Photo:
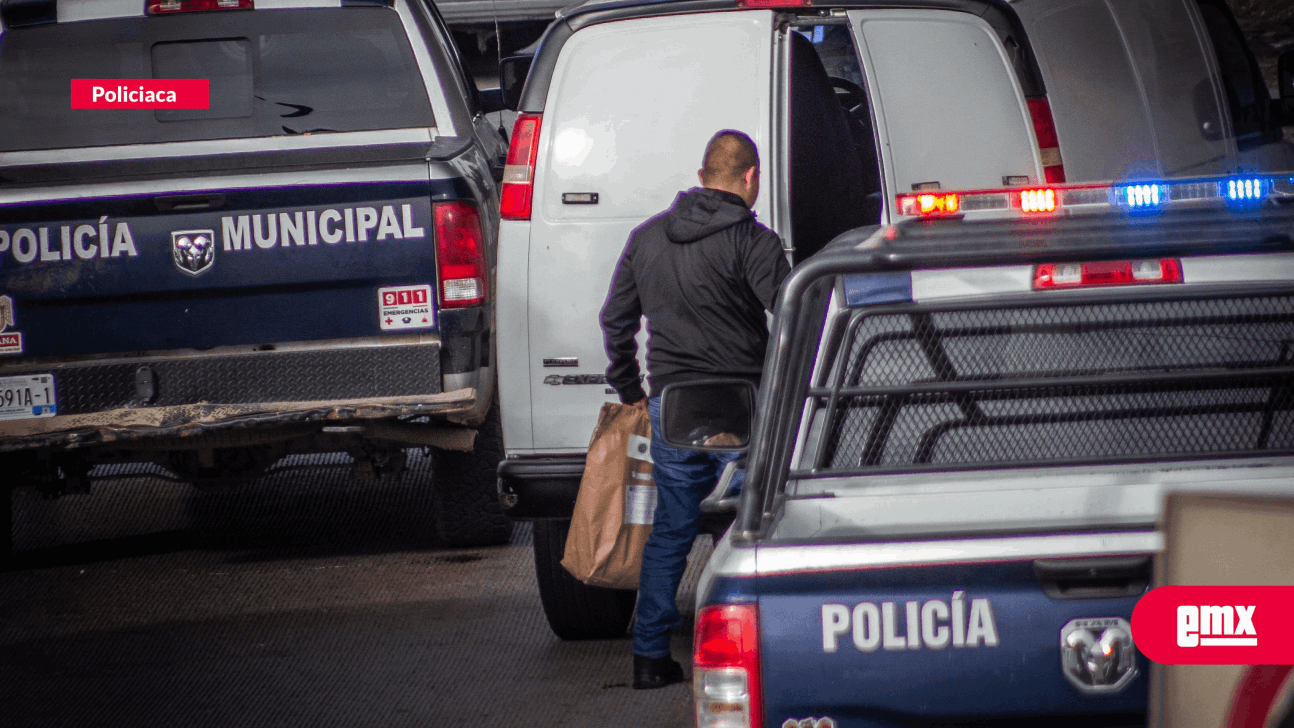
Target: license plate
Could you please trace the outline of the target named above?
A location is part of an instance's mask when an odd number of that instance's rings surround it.
[[[56,416],[56,401],[55,382],[53,374],[39,374],[5,377],[0,377],[0,420],[12,420]]]

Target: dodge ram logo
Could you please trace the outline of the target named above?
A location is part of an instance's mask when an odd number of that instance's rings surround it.
[[[179,269],[191,275],[198,275],[209,269],[214,263],[215,248],[213,230],[185,230],[171,232],[173,259]]]
[[[1065,625],[1060,632],[1060,647],[1062,659],[1062,669],[1067,680],[1082,692],[1090,694],[1106,694],[1118,692],[1134,680],[1138,673],[1136,655],[1130,625],[1123,618],[1074,619]]]

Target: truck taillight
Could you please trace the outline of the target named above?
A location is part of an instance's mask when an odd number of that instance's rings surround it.
[[[693,666],[693,693],[697,728],[762,728],[761,682],[759,653],[758,614],[757,606],[752,604],[714,605],[705,607],[698,613],[694,643]]]
[[[441,202],[432,204],[436,238],[440,301],[441,308],[457,308],[483,304],[486,298],[486,267],[483,235],[479,214],[472,205],[462,202]]]
[[[522,113],[517,116],[505,164],[501,196],[501,218],[507,220],[530,220],[531,214],[533,183],[542,115]]]
[[[149,0],[146,7],[147,15],[160,14],[196,12],[201,12],[221,10],[254,9],[254,0]]]
[[[1027,99],[1027,103],[1039,148],[1046,184],[1065,183],[1065,174],[1059,146],[1058,137],[1048,99],[1044,98]]]
[[[1173,283],[1179,283],[1183,281],[1180,263],[1177,259],[1152,259],[1148,260],[1129,260],[1074,263],[1054,263],[1040,264],[1035,268],[1034,289],[1063,289],[1110,286]]]

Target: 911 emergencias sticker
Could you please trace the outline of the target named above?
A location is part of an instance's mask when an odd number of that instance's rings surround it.
[[[15,324],[14,311],[14,304],[12,298],[4,294],[0,299],[0,355],[7,354],[23,354],[23,338],[20,332],[7,330],[9,327]]]
[[[431,302],[431,286],[426,284],[382,288],[378,290],[380,327],[382,331],[435,328],[435,317]]]

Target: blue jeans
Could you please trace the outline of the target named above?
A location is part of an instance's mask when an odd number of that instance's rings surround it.
[[[651,453],[653,461],[653,477],[657,490],[657,500],[653,528],[643,552],[633,649],[634,654],[656,658],[670,655],[669,630],[682,622],[675,598],[700,522],[700,503],[713,489],[726,463],[741,457],[741,453],[714,453],[670,447],[661,437],[659,396],[649,399],[652,433]]]

